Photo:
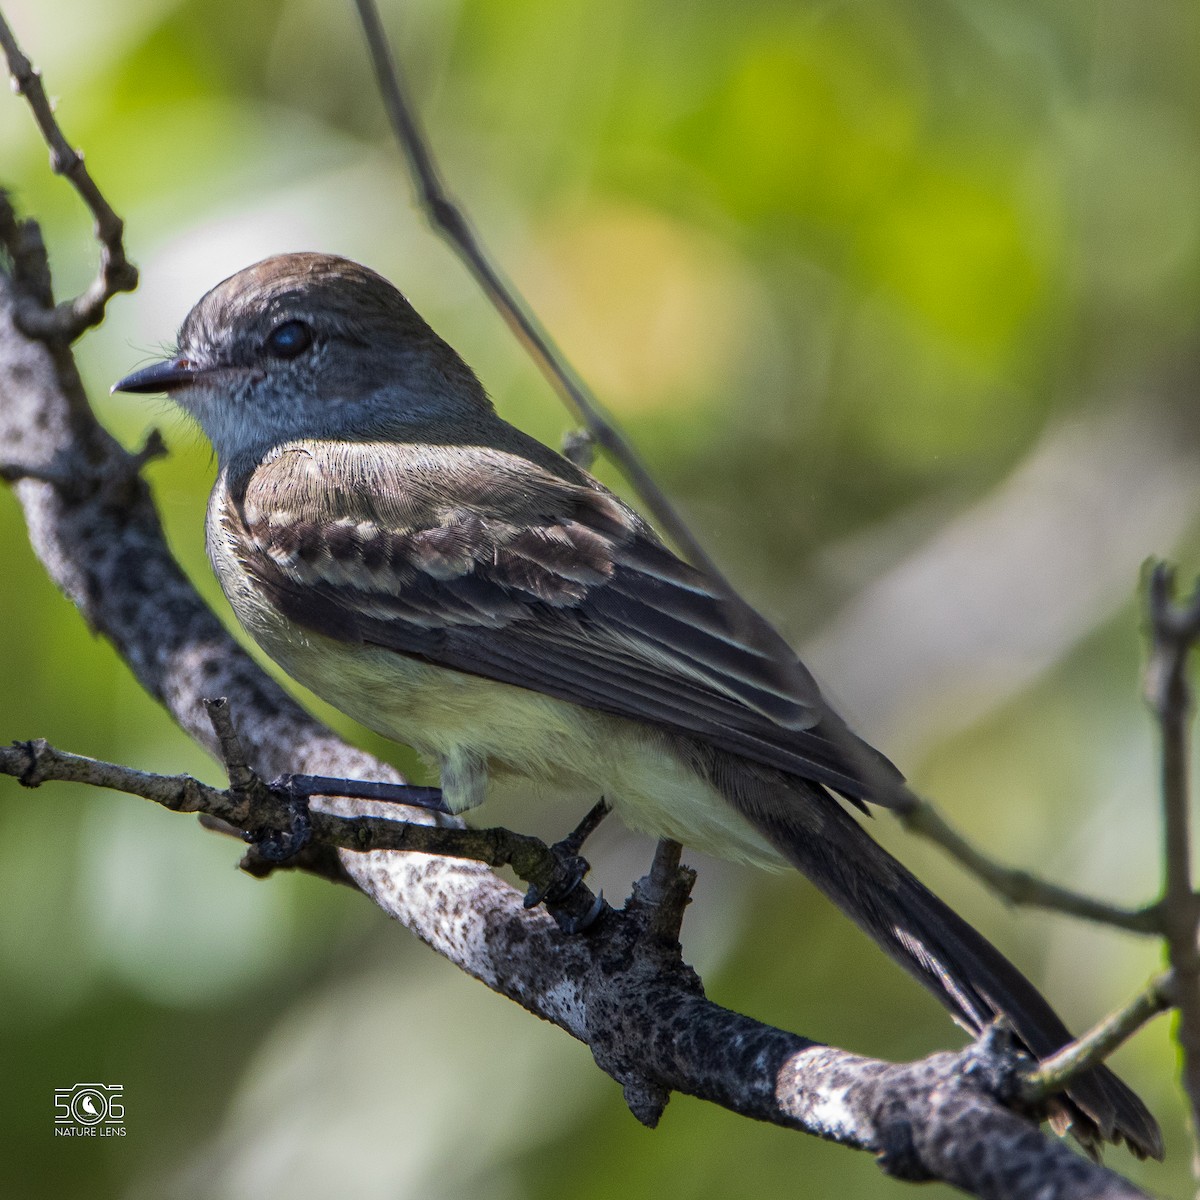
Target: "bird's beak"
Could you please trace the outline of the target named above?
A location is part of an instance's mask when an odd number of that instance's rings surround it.
[[[111,387],[110,392],[145,393],[170,392],[193,383],[203,373],[197,365],[182,356],[149,365],[120,379]]]

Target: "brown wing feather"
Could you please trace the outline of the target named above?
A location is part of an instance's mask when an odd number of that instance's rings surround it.
[[[696,571],[669,552],[632,511],[602,489],[564,480],[503,452],[473,448],[436,448],[442,460],[429,463],[429,447],[341,444],[294,447],[253,471],[238,494],[247,572],[292,620],[327,636],[386,647],[443,666],[538,691],[581,705],[703,737],[721,748],[830,786],[852,798],[885,803],[902,778],[889,762],[852,734],[824,705],[815,683],[765,621],[755,632],[757,646],[731,626],[727,606]],[[377,498],[362,504],[360,488],[323,489],[326,479],[354,479],[368,456],[375,485],[367,495],[401,495],[385,522]]]

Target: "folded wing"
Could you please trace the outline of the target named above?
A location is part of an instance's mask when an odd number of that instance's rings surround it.
[[[563,479],[521,458],[488,448],[414,446],[386,443],[318,443],[288,448],[252,472],[235,491],[245,565],[252,578],[293,621],[329,637],[383,647],[446,667],[530,689],[598,710],[705,738],[718,747],[831,787],[854,800],[885,803],[902,778],[889,762],[850,732],[824,705],[816,684],[776,632],[757,615],[734,609],[699,573],[671,553],[633,512],[599,487]],[[357,478],[370,471],[372,487],[335,490],[324,481]]]

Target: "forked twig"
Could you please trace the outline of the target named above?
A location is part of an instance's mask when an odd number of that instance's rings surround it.
[[[1175,993],[1179,1014],[1177,1037],[1181,1051],[1181,1082],[1189,1101],[1193,1139],[1193,1173],[1200,1179],[1200,951],[1197,940],[1200,923],[1200,898],[1195,894],[1192,880],[1189,757],[1190,728],[1195,699],[1187,676],[1188,659],[1200,635],[1200,583],[1186,601],[1176,602],[1174,570],[1160,562],[1152,570],[1149,581],[1149,607],[1151,651],[1146,673],[1146,694],[1159,720],[1162,742],[1161,784],[1162,788],[1164,887],[1160,903],[1168,958],[1175,980]]]
[[[0,746],[0,773],[16,777],[27,788],[53,781],[75,782],[143,797],[172,811],[207,815],[261,848],[264,833],[284,832],[294,837],[296,822],[289,797],[262,780],[253,770],[232,722],[226,700],[207,704],[231,786],[226,789],[214,788],[186,775],[164,776],[61,751],[41,739]],[[562,860],[541,839],[500,828],[469,829],[459,824],[426,824],[404,819],[406,812],[397,817],[367,814],[344,815],[320,809],[304,809],[304,833],[314,846],[358,851],[401,850],[474,860],[494,868],[508,866],[532,887],[549,896],[546,906],[561,927],[571,929],[592,922],[604,911],[603,901],[581,880],[574,880],[569,894],[554,895],[562,876]],[[263,874],[261,860],[251,859],[246,865],[252,874]]]
[[[116,293],[135,289],[138,281],[137,269],[126,257],[123,241],[124,225],[88,173],[82,154],[70,145],[56,119],[39,74],[18,45],[4,17],[0,13],[0,46],[4,51],[14,90],[25,97],[50,152],[51,170],[69,181],[94,217],[94,234],[100,246],[100,267],[98,275],[81,295],[48,309],[32,303],[22,307],[18,320],[29,337],[60,338],[70,342],[102,321],[108,300]]]

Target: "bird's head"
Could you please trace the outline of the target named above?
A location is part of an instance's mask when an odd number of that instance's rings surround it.
[[[438,425],[477,418],[491,407],[478,381],[450,346],[440,339],[393,285],[371,270],[346,259],[324,254],[296,253],[269,258],[231,276],[209,291],[190,311],[180,328],[175,355],[129,374],[114,385],[113,392],[165,392],[200,424],[222,461],[295,438],[396,436],[403,426]]]

